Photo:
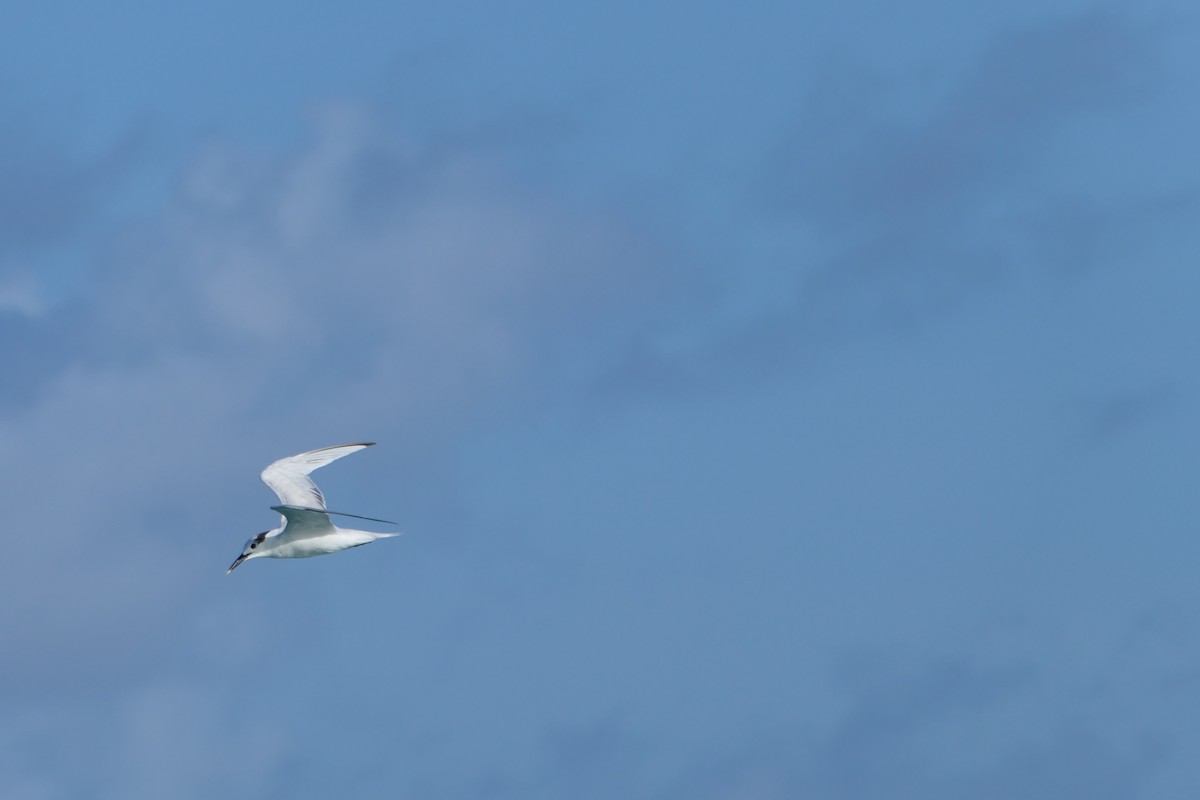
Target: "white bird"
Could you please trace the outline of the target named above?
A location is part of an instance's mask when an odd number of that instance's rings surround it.
[[[257,534],[247,541],[241,554],[227,570],[227,575],[246,560],[260,557],[283,558],[304,558],[332,553],[399,535],[395,533],[379,533],[340,528],[333,525],[329,518],[330,514],[393,524],[388,521],[327,510],[323,494],[309,476],[312,471],[345,456],[371,446],[373,441],[329,447],[310,451],[275,461],[262,471],[261,479],[278,497],[281,504],[270,508],[282,514],[281,527]]]

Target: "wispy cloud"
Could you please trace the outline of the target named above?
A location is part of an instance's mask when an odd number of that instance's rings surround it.
[[[7,273],[8,278],[0,278],[0,314],[8,313],[29,317],[39,317],[46,309],[45,301],[39,288],[31,276],[3,269],[0,274]]]
[[[1132,11],[1018,12],[1025,20],[886,74],[848,59],[804,75],[800,112],[769,149],[732,123],[713,139],[703,125],[774,104],[799,21],[779,6],[779,54],[737,58],[766,40],[714,28],[682,44],[646,28],[596,110],[555,82],[547,116],[567,121],[549,164],[510,126],[491,141],[478,113],[446,108],[428,133],[388,119],[371,101],[324,103],[287,147],[218,134],[192,146],[171,196],[138,219],[88,234],[89,265],[68,293],[47,296],[36,256],[92,227],[105,196],[88,161],[24,140],[40,224],[2,241],[0,479],[6,490],[0,793],[7,797],[103,796],[742,797],[1131,796],[1190,787],[1197,658],[1189,643],[1192,469],[1200,428],[1188,420],[1196,305],[1193,137],[1160,133],[1181,95],[1176,42]],[[255,474],[268,460],[301,448],[370,436],[382,444],[322,475],[330,497],[347,509],[404,521],[395,548],[223,575],[243,536],[275,521]],[[511,80],[464,46],[433,62],[466,97]],[[718,79],[736,58],[726,92],[775,87],[754,102],[709,105],[708,85],[661,65],[693,62]],[[683,164],[704,162],[684,181],[657,163],[685,131]],[[842,16],[835,27],[889,47],[894,34]],[[594,123],[635,145],[571,144]],[[587,75],[602,84],[614,49],[594,46]],[[695,103],[664,107],[661,94],[678,85]],[[656,9],[661,30],[674,30],[675,6]],[[595,173],[623,165],[603,192]]]
[[[481,418],[512,413],[554,386],[576,342],[626,331],[663,285],[640,235],[605,215],[566,207],[508,181],[502,164],[468,151],[433,154],[398,143],[359,107],[337,105],[325,110],[311,145],[287,160],[264,158],[213,143],[192,167],[170,208],[115,241],[70,309],[79,326],[64,358],[33,402],[0,418],[4,485],[23,500],[10,511],[10,531],[38,531],[39,545],[14,552],[0,600],[11,612],[0,624],[9,653],[4,672],[23,689],[6,700],[31,715],[81,678],[119,698],[111,708],[60,707],[54,724],[68,731],[97,715],[125,731],[136,763],[111,786],[125,796],[204,795],[210,761],[237,761],[239,749],[257,753],[249,769],[274,771],[258,740],[220,744],[229,720],[211,718],[211,686],[144,696],[139,686],[180,680],[161,643],[201,637],[212,599],[205,588],[246,525],[222,498],[252,497],[258,461],[295,449],[363,435],[451,444]],[[38,774],[18,771],[6,790],[40,786]],[[190,732],[154,757],[146,754],[178,736],[180,724]],[[33,287],[12,302],[31,307]]]

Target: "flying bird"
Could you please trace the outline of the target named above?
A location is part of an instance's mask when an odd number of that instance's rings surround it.
[[[330,520],[330,514],[390,524],[394,522],[327,510],[323,493],[309,476],[311,472],[340,458],[373,445],[373,441],[317,449],[278,460],[266,467],[261,474],[261,479],[279,497],[280,505],[270,507],[282,515],[280,527],[257,534],[247,541],[241,554],[228,569],[227,575],[246,560],[259,557],[282,558],[304,558],[328,554],[370,543],[378,539],[394,537],[398,533],[378,533],[336,527]]]

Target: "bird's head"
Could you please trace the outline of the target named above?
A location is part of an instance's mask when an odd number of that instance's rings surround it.
[[[227,571],[227,575],[230,573],[243,562],[251,558],[262,555],[263,551],[260,548],[269,531],[264,531],[248,539],[244,546],[242,554],[234,561]]]

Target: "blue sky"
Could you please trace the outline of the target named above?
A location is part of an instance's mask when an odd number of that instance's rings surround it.
[[[8,557],[0,587],[0,796],[7,798],[697,798],[1157,798],[1195,795],[1200,685],[1195,530],[1198,249],[1200,21],[1186,3],[611,3],[584,8],[555,4],[215,3],[189,10],[158,3],[6,3],[0,17],[0,427]],[[317,474],[333,508],[399,520],[406,536],[322,560],[256,562],[225,576],[244,539],[276,522],[258,470],[283,454],[364,438],[381,444]]]

